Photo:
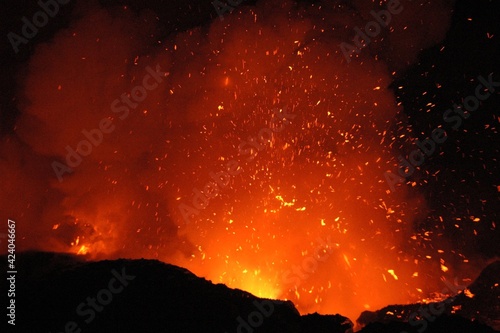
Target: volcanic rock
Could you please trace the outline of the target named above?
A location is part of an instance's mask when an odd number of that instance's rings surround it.
[[[311,315],[301,316],[290,301],[278,301],[259,298],[247,292],[211,282],[196,276],[186,269],[154,260],[124,260],[85,262],[75,256],[51,253],[30,252],[16,255],[18,270],[16,285],[16,332],[60,332],[77,333],[104,332],[129,333],[205,332],[230,333],[289,332],[297,333],[314,332],[343,333],[352,329],[352,323],[345,317],[338,315]],[[4,255],[2,265],[8,261]]]
[[[88,262],[77,256],[43,252],[16,253],[16,265],[18,269],[15,284],[15,301],[16,307],[15,332],[39,332],[90,333],[94,332],[119,333],[207,332],[230,333],[341,333],[352,332],[353,323],[339,314],[331,315],[310,314],[301,316],[291,302],[259,298],[245,291],[229,288],[222,284],[214,284],[195,275],[186,269],[154,260],[108,260],[96,262]],[[496,262],[486,268],[476,281],[468,287],[469,292],[460,294],[447,303],[442,315],[417,325],[408,321],[412,313],[420,311],[421,304],[389,306],[376,312],[364,313],[357,322],[367,325],[360,331],[364,333],[379,332],[395,333],[414,332],[422,333],[453,332],[495,332],[491,327],[498,323],[498,281],[500,262]],[[3,255],[1,267],[7,272],[7,258]]]
[[[423,332],[441,332],[440,327],[448,327],[449,332],[491,332],[500,330],[500,260],[497,260],[486,267],[472,284],[454,296],[445,299],[439,302],[432,302],[425,304],[390,305],[376,311],[364,311],[356,321],[360,326],[366,326],[361,332]]]

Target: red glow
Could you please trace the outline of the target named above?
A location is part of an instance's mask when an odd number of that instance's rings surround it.
[[[60,183],[53,177],[34,183],[17,208],[27,220],[42,221],[25,231],[28,246],[46,250],[68,251],[95,259],[125,257],[157,259],[182,266],[205,278],[266,297],[292,300],[301,312],[341,313],[355,319],[361,311],[377,309],[391,303],[405,303],[426,297],[430,290],[439,290],[439,276],[455,276],[447,259],[460,255],[433,245],[441,242],[438,232],[412,233],[412,223],[426,208],[419,195],[401,190],[396,194],[389,191],[383,172],[396,169],[394,153],[399,128],[406,126],[390,86],[393,72],[413,61],[418,50],[443,37],[448,23],[431,9],[416,19],[409,2],[407,11],[394,18],[392,31],[382,35],[348,64],[338,46],[343,39],[339,26],[350,32],[363,16],[353,18],[348,9],[298,8],[291,2],[265,3],[212,23],[207,34],[199,28],[179,33],[156,48],[154,18],[149,12],[137,17],[129,11],[111,14],[104,10],[93,11],[56,36],[54,43],[40,46],[30,62],[27,76],[22,78],[25,101],[16,134],[46,161],[55,157],[64,162],[67,146],[74,147],[83,139],[82,130],[97,128],[104,117],[117,127]],[[187,225],[178,210],[180,202],[192,206],[193,188],[201,189],[211,178],[210,174],[224,170],[229,161],[236,160],[242,171]],[[146,66],[158,66],[168,74],[123,121],[110,105],[142,83]],[[252,160],[238,148],[242,141],[257,137],[262,129],[271,128],[276,107],[297,116],[269,140]],[[401,52],[401,60],[385,63],[373,54],[385,53],[384,39],[390,39],[394,49]],[[16,177],[13,171],[12,188],[38,177]],[[2,150],[22,151],[20,142],[5,142]],[[32,175],[31,169],[19,161],[8,166]],[[397,41],[432,34],[406,47]],[[422,22],[406,28],[411,21]],[[422,35],[421,29],[433,31]]]

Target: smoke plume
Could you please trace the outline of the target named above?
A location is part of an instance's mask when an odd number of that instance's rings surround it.
[[[206,25],[162,37],[156,14],[148,10],[137,12],[125,7],[77,6],[71,25],[59,31],[49,43],[40,44],[19,76],[18,106],[21,112],[13,134],[3,139],[0,148],[0,169],[4,179],[0,211],[18,222],[21,247],[85,254],[91,258],[148,257],[183,265],[199,275],[264,296],[293,299],[300,311],[340,312],[354,317],[360,311],[421,297],[426,287],[433,288],[442,272],[438,257],[425,261],[412,232],[412,223],[426,208],[420,197],[401,186],[396,195],[389,190],[383,172],[396,169],[395,151],[405,143],[405,120],[389,84],[417,59],[419,52],[443,39],[450,23],[453,1],[390,1],[375,2],[359,1],[325,1],[312,4],[289,1],[262,1],[253,6],[243,5]],[[377,34],[348,56],[340,45],[355,45],[356,27],[364,32],[368,22],[378,22],[373,14],[388,10],[392,5],[399,10]],[[234,173],[219,179],[218,195],[197,204],[195,195],[209,196],[205,184],[216,181],[213,174],[227,174],[230,161]],[[430,274],[419,274],[423,266]]]

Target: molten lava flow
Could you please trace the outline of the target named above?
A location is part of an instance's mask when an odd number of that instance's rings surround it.
[[[358,24],[364,24],[372,5],[354,10],[340,1],[335,6],[303,5],[287,2],[262,2],[256,7],[243,7],[222,21],[216,20],[208,27],[191,29],[159,42],[155,34],[156,19],[149,12],[137,16],[125,8],[112,12],[102,9],[90,11],[56,36],[50,45],[41,45],[31,60],[22,96],[31,103],[21,106],[22,112],[16,132],[44,163],[66,160],[67,146],[76,147],[82,139],[82,131],[94,128],[105,118],[116,126],[60,184],[52,173],[30,190],[30,201],[19,200],[23,218],[42,219],[24,234],[31,248],[67,251],[97,259],[123,257],[154,258],[180,265],[215,282],[248,291],[262,297],[291,299],[301,312],[342,313],[354,319],[361,311],[419,299],[438,284],[440,274],[453,275],[447,261],[458,254],[436,250],[435,241],[441,242],[438,232],[413,233],[413,222],[425,209],[425,203],[401,189],[396,195],[389,192],[383,172],[397,168],[394,152],[407,138],[403,115],[390,87],[393,77],[390,69],[397,70],[416,58],[414,50],[428,46],[444,37],[445,29],[435,29],[433,4],[404,2],[405,9],[373,42],[348,63],[338,46]],[[128,97],[143,81],[148,65],[166,72],[158,86],[130,108],[130,115],[123,122],[113,110],[113,100]],[[22,158],[11,163],[30,178],[45,171],[33,170],[32,163],[21,164]],[[25,147],[14,140],[2,145],[2,151],[24,151]],[[388,48],[402,56],[398,61],[384,63]],[[449,15],[449,8],[438,6],[440,23]],[[431,7],[414,19],[415,8]],[[179,206],[190,207],[188,222]],[[205,185],[219,186],[217,196]],[[398,41],[407,39],[414,41],[410,47]],[[11,187],[24,181],[13,179]],[[214,176],[224,171],[230,177]],[[413,40],[414,34],[427,38]]]

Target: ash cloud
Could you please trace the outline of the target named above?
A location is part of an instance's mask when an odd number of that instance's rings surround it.
[[[338,44],[352,41],[355,27],[363,27],[374,18],[369,12],[386,8],[366,1],[328,1],[312,4],[263,0],[255,6],[241,6],[221,20],[160,39],[161,28],[154,13],[147,10],[137,13],[123,7],[78,6],[71,26],[58,32],[49,43],[40,44],[19,77],[18,107],[21,111],[14,134],[2,140],[0,168],[7,180],[1,199],[1,212],[18,221],[23,247],[86,253],[96,258],[127,257],[153,257],[183,265],[200,274],[240,287],[264,286],[276,296],[294,297],[290,290],[281,290],[282,273],[302,260],[302,253],[313,250],[316,238],[329,232],[341,246],[326,265],[300,286],[325,285],[336,275],[340,299],[330,298],[333,289],[322,288],[323,309],[333,309],[342,301],[347,312],[362,306],[355,295],[356,291],[381,302],[385,292],[399,301],[397,293],[407,288],[415,266],[403,253],[411,225],[425,205],[419,197],[403,192],[397,197],[388,194],[383,173],[396,165],[393,157],[396,133],[405,123],[390,87],[393,77],[416,60],[419,52],[443,39],[450,23],[453,2],[401,1],[402,11],[348,64]],[[241,162],[242,173],[187,227],[178,210],[179,202],[191,203],[192,189],[208,182],[210,172],[218,172],[229,159],[243,160],[237,146],[271,122],[274,108],[288,107],[298,117],[251,162]],[[83,138],[82,130],[96,129],[104,118],[116,126],[60,183],[50,165],[54,161],[65,162],[67,146],[75,148]],[[121,121],[111,103],[141,84],[147,68],[159,65],[165,74],[164,80]],[[403,279],[394,287],[381,279],[393,279],[386,270],[398,268]],[[237,274],[246,268],[262,272],[262,277],[242,277]],[[302,311],[316,309],[313,300],[303,296]],[[369,293],[372,287],[381,290],[376,296]]]

